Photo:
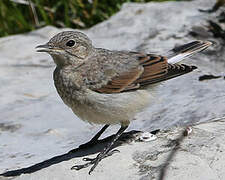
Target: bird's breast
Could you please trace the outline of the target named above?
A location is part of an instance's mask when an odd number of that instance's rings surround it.
[[[65,104],[69,106],[76,115],[81,119],[87,121],[91,123],[102,124],[109,124],[126,123],[132,120],[137,113],[142,111],[153,101],[153,97],[148,91],[144,90],[140,90],[128,92],[109,94],[100,93],[93,91],[89,89],[81,89],[74,87],[72,82],[61,74],[56,72],[54,75],[54,80],[57,91],[60,96]]]

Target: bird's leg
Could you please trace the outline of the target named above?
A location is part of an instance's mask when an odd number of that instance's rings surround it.
[[[102,128],[91,140],[86,143],[79,146],[79,148],[86,148],[91,146],[95,144],[97,144],[98,140],[98,139],[102,134],[109,126],[107,123],[103,128],[102,126]]]
[[[89,173],[90,175],[91,173],[102,159],[106,157],[110,156],[114,153],[119,151],[117,150],[110,151],[110,150],[114,144],[125,130],[126,130],[128,126],[121,126],[121,127],[114,137],[112,139],[110,143],[104,148],[102,152],[99,153],[96,157],[97,158],[85,158],[82,160],[87,161],[91,161],[87,163],[82,165],[76,165],[71,168],[72,169],[79,170],[83,168],[85,168],[93,164],[93,165],[90,170]]]

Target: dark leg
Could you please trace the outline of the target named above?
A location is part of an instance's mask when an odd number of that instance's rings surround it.
[[[102,134],[109,126],[108,124],[104,126],[92,139],[88,142],[79,146],[79,148],[85,148],[93,145],[97,143],[98,141],[98,139]]]
[[[91,161],[87,163],[82,165],[76,165],[71,168],[72,169],[79,170],[83,168],[85,168],[93,164],[93,165],[90,170],[89,173],[90,175],[91,173],[102,159],[113,154],[115,152],[119,150],[115,150],[111,151],[110,150],[114,144],[125,130],[126,130],[128,126],[121,126],[121,128],[119,130],[108,145],[105,147],[103,151],[98,154],[96,158],[90,159],[92,158],[84,158],[85,161]]]

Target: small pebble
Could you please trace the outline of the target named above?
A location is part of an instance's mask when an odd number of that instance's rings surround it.
[[[191,127],[187,127],[185,131],[184,132],[184,136],[187,136],[191,134],[192,130],[192,128]]]
[[[139,141],[146,142],[152,141],[157,139],[157,136],[148,132],[144,132],[140,135],[139,140]]]

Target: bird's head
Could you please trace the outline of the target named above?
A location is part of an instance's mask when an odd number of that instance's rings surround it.
[[[38,48],[37,52],[46,52],[52,56],[57,66],[76,65],[80,65],[93,49],[92,43],[90,39],[83,33],[75,31],[65,31],[60,33],[59,33],[50,39],[50,41],[43,45],[40,45],[35,48]]]

